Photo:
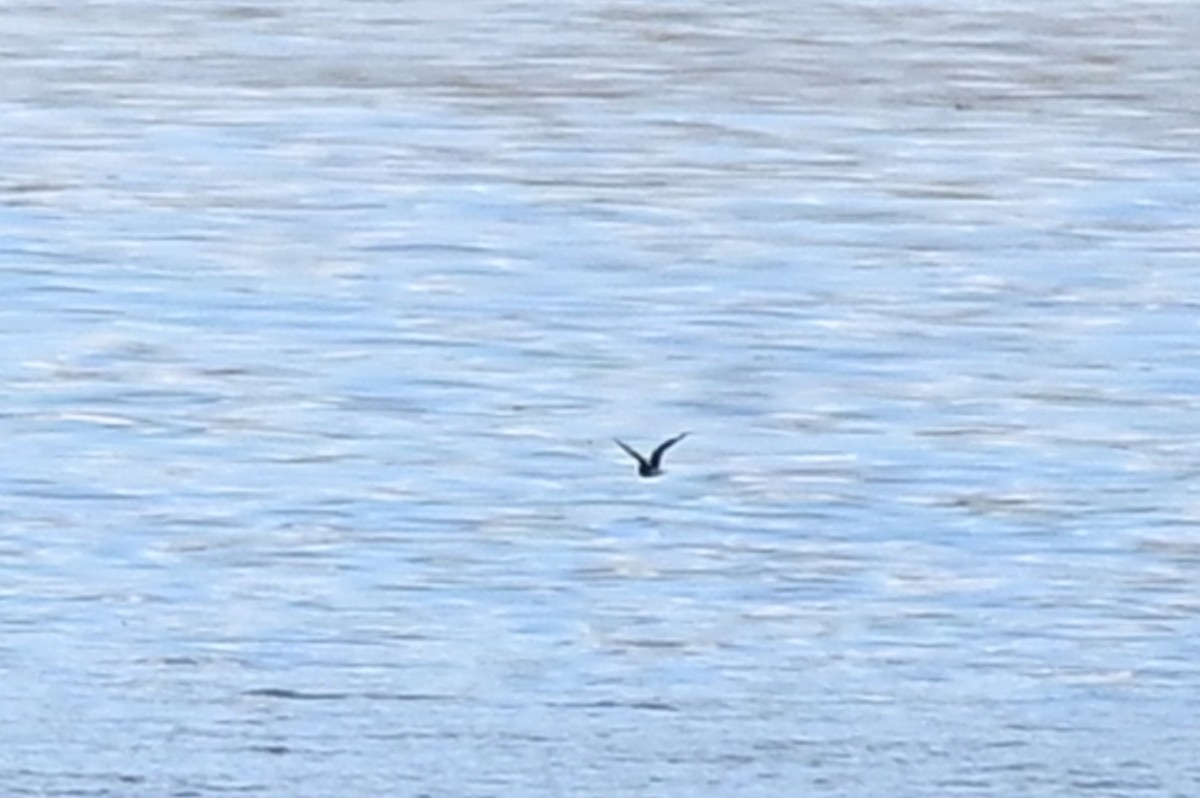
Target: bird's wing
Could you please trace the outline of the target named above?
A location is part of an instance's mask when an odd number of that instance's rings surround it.
[[[690,432],[685,432],[675,437],[669,439],[658,446],[654,451],[651,458],[651,466],[655,468],[659,467],[664,454],[667,450],[688,436]]]
[[[625,452],[636,460],[642,465],[646,465],[646,461],[639,453],[623,442],[621,440],[614,438],[614,442],[624,450]]]

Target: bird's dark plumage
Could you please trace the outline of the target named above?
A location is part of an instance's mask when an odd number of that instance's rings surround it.
[[[689,435],[689,432],[685,432],[664,442],[654,449],[649,460],[619,439],[614,438],[615,442],[628,454],[638,462],[638,475],[644,478],[654,477],[664,473],[661,465],[664,454],[668,449]]]

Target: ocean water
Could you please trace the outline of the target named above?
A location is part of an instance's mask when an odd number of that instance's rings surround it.
[[[1193,796],[1200,792],[1200,254],[1199,7],[1190,2],[951,3],[892,0],[701,2],[237,2],[10,3],[1,19],[0,170],[0,436],[0,794],[51,796],[887,796]],[[640,480],[613,436],[645,449],[687,429],[660,479]]]

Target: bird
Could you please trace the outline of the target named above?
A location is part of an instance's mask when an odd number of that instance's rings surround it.
[[[631,447],[619,439],[613,438],[614,442],[638,462],[638,475],[643,478],[650,478],[658,476],[664,473],[661,464],[665,452],[690,434],[689,432],[684,432],[679,435],[664,442],[655,449],[648,460]]]

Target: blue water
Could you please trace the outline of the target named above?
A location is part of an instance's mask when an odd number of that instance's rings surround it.
[[[919,4],[906,2],[750,3],[305,3],[279,7],[229,3],[14,4],[0,22],[5,51],[0,159],[0,438],[0,719],[0,793],[11,795],[240,796],[1181,796],[1200,793],[1200,487],[1199,107],[1194,89],[1200,19],[1191,3]],[[687,429],[660,480],[640,481],[614,435],[644,449]]]

